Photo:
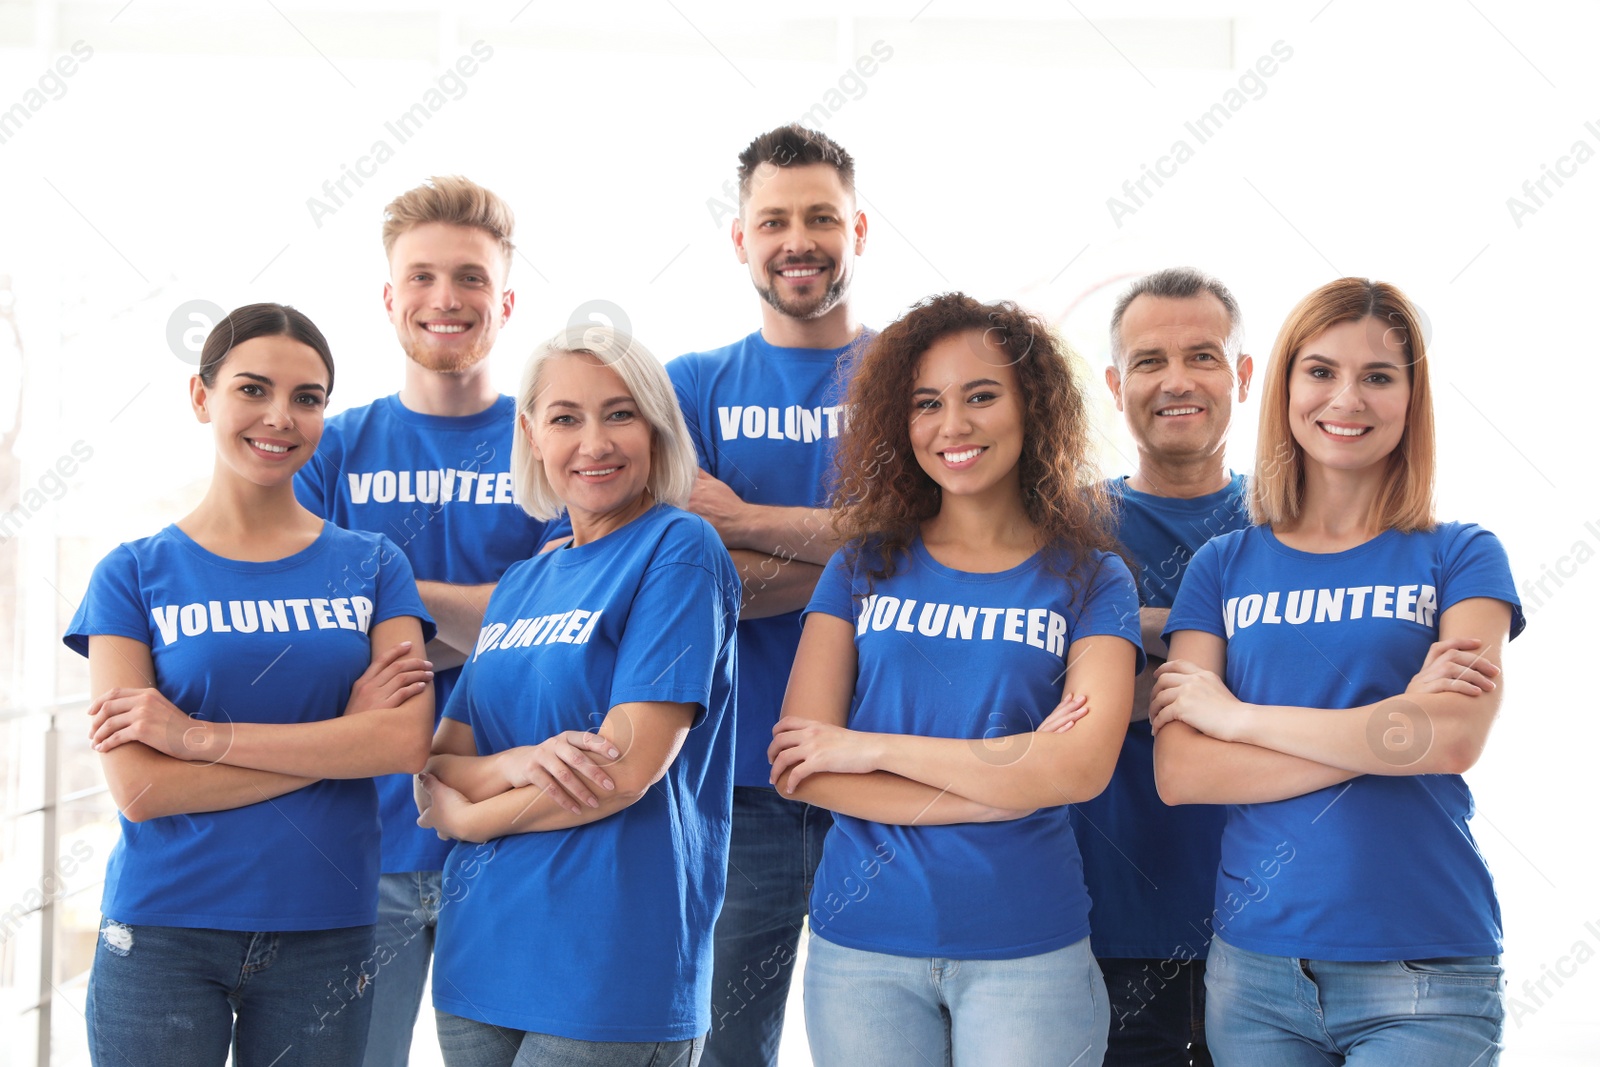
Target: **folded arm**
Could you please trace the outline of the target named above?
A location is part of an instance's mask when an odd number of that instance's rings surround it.
[[[138,742],[119,745],[101,754],[101,764],[115,805],[131,823],[170,815],[229,810],[271,799],[311,784],[317,779],[174,758]],[[91,690],[98,693],[154,689],[155,677],[151,649],[141,641],[123,636],[95,635],[88,638]]]
[[[464,752],[471,744],[470,727],[456,720],[444,720],[435,741],[436,753],[418,785],[419,825],[434,828],[441,836],[479,842],[510,834],[574,828],[604,819],[638,802],[663,777],[678,754],[692,724],[696,706],[688,703],[630,702],[612,706],[596,735],[571,730],[537,746],[525,746],[483,758]],[[579,751],[588,765],[597,769],[590,803],[574,803],[567,785],[549,770],[558,760],[572,770],[572,756],[551,754],[557,749]]]
[[[386,704],[311,722],[275,723],[216,721],[188,717],[153,689],[128,692],[100,703],[92,719],[92,737],[98,750],[109,751],[134,741],[180,759],[267,771],[304,778],[359,778],[420,770],[426,759],[434,706],[430,673],[426,679],[403,687],[403,700],[393,707]],[[372,625],[368,635],[375,664],[394,646],[424,647],[419,619],[402,615]],[[293,682],[284,677],[285,699],[292,699]]]
[[[1464,773],[1479,759],[1503,695],[1499,685],[1431,692],[1412,684],[1403,692],[1371,704],[1341,709],[1254,705],[1237,700],[1220,681],[1221,674],[1182,655],[1175,640],[1173,660],[1162,670],[1153,700],[1152,726],[1160,732],[1169,722],[1183,722],[1214,739],[1253,745],[1356,774],[1403,775]],[[1453,605],[1439,617],[1441,641],[1472,643],[1479,676],[1498,676],[1511,618],[1510,605],[1492,598],[1472,598]]]

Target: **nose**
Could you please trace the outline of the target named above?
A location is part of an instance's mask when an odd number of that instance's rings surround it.
[[[942,400],[942,405],[938,413],[939,422],[938,427],[941,436],[947,438],[958,438],[970,431],[971,425],[970,415],[960,397],[947,394]]]
[[[294,429],[294,419],[292,411],[280,403],[272,402],[266,405],[263,417],[263,423],[268,426],[279,429],[290,430]]]
[[[816,242],[803,226],[790,226],[785,236],[783,247],[784,252],[793,255],[806,255],[816,248]]]
[[[1169,395],[1181,396],[1194,391],[1194,381],[1192,371],[1185,359],[1168,359],[1163,376],[1162,390]]]
[[[460,307],[461,303],[454,282],[448,278],[441,278],[436,283],[434,289],[434,301],[436,306],[444,310],[454,310]]]
[[[580,442],[580,447],[583,454],[592,458],[603,458],[611,452],[613,447],[612,426],[603,418],[586,420]]]

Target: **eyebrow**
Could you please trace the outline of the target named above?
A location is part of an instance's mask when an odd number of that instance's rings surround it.
[[[986,378],[981,378],[966,382],[962,387],[962,392],[981,386],[1003,387],[998,381]],[[934,395],[939,395],[944,391],[927,386],[914,389],[913,395],[929,394]]]
[[[234,374],[235,379],[241,377],[270,386],[275,383],[268,377],[250,372],[239,371]],[[295,390],[304,390],[313,389],[324,393],[328,392],[326,387],[319,383],[305,383],[295,387]]]
[[[600,407],[605,408],[620,404],[638,404],[631,395],[621,395],[613,397],[601,402]],[[577,410],[582,410],[582,405],[575,401],[557,399],[546,402],[548,407],[559,407]]]
[[[1317,354],[1308,354],[1300,357],[1303,362],[1314,362],[1331,367],[1338,368],[1338,363],[1331,358]],[[1401,369],[1401,365],[1395,362],[1378,360],[1379,361],[1370,361],[1362,365],[1360,369],[1386,369],[1397,370]]]
[[[836,204],[829,202],[819,202],[802,207],[804,212],[811,212],[826,211],[836,214],[843,214],[843,210]],[[772,216],[789,214],[786,207],[775,206],[762,209],[757,212],[757,216]]]
[[[414,262],[404,266],[407,274],[422,270],[435,271],[440,269],[438,265],[428,262]],[[485,265],[476,263],[458,264],[454,269],[458,272],[466,271],[486,274],[490,272]]]

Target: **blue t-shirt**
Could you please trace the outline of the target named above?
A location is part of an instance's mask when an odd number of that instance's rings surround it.
[[[1212,925],[1231,945],[1270,955],[1337,960],[1391,960],[1500,953],[1502,921],[1490,874],[1469,829],[1474,799],[1460,775],[1370,776],[1277,802],[1227,806]],[[1291,549],[1261,525],[1216,538],[1195,555],[1168,620],[1167,634],[1197,629],[1226,639],[1226,684],[1239,699],[1257,704],[1340,709],[1367,705],[1401,694],[1439,635],[1439,615],[1463,599],[1489,596],[1513,606],[1512,637],[1522,632],[1524,621],[1504,550],[1494,535],[1476,525],[1444,522],[1431,531],[1405,534],[1390,530],[1351,550],[1322,554]],[[1380,734],[1391,725],[1387,720],[1372,724]]]
[[[1195,959],[1205,957],[1225,808],[1211,805],[1166,806],[1156,792],[1153,761],[1153,738],[1147,721],[1130,724],[1111,783],[1100,796],[1073,807],[1073,821],[1091,901],[1091,942],[1097,956],[1105,958]],[[1249,526],[1246,479],[1237,473],[1222,491],[1186,500],[1133,491],[1122,477],[1107,482],[1118,512],[1118,537],[1138,565],[1137,583],[1142,607],[1170,608],[1193,552],[1216,535]]]
[[[852,354],[873,335],[865,329],[853,344],[832,350],[770,346],[758,331],[725,348],[682,356],[666,365],[702,468],[729,485],[744,502],[764,505],[822,507],[828,504],[837,439],[846,427],[844,371]],[[737,737],[734,752],[736,785],[770,788],[767,752],[800,638],[799,612],[739,622],[740,676]]]
[[[712,930],[723,899],[731,809],[735,629],[740,595],[737,574],[714,529],[703,518],[660,504],[604,538],[523,560],[506,572],[490,600],[479,642],[445,715],[471,725],[478,754],[540,743],[563,730],[595,730],[613,706],[639,700],[698,704],[693,727],[667,773],[638,802],[598,822],[576,828],[508,835],[482,845],[457,844],[445,865],[433,984],[436,1008],[482,1022],[587,1041],[677,1041],[704,1034],[710,1027]]]
[[[214,721],[305,723],[341,716],[353,684],[370,663],[369,626],[397,616],[417,616],[430,636],[434,628],[417,594],[410,566],[385,537],[327,526],[308,548],[277,561],[253,562],[222,558],[201,547],[176,526],[113,550],[99,565],[63,639],[70,649],[87,656],[90,635],[125,636],[150,645],[158,690],[184,713]],[[270,800],[225,811],[165,816],[137,823],[120,818],[121,837],[108,862],[102,910],[108,918],[130,924],[237,930],[319,930],[369,924],[376,920],[379,828],[373,779],[323,780]]]
[[[974,739],[974,752],[982,758],[982,739],[1032,732],[1062,698],[1068,650],[1076,639],[1115,634],[1140,648],[1137,596],[1125,563],[1101,552],[1085,563],[1086,586],[1072,583],[1046,568],[1039,554],[1002,573],[972,573],[951,569],[935,561],[918,538],[894,575],[868,584],[871,558],[864,552],[852,570],[842,549],[829,562],[807,609],[854,623],[859,666],[847,724],[852,730]],[[809,917],[814,934],[846,947],[898,955],[963,959],[1014,959],[1048,952],[1076,942],[1089,934],[1089,902],[1066,806],[1055,806],[1011,822],[925,826],[890,825],[836,814],[815,878]]]
[[[315,455],[297,474],[295,486],[300,501],[312,512],[347,529],[383,533],[402,549],[418,579],[465,585],[494,583],[512,563],[534,554],[544,526],[512,501],[511,443],[515,425],[515,399],[502,395],[485,411],[465,417],[432,416],[409,410],[393,395],[330,417]],[[395,774],[377,779],[383,829],[382,872],[439,870],[450,847],[432,832],[417,827],[411,777]],[[436,712],[442,712],[461,669],[451,668],[435,675]]]

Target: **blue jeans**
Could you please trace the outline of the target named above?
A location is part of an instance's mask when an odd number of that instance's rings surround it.
[[[1231,1067],[1469,1067],[1493,1067],[1498,1062],[1504,1025],[1503,973],[1496,956],[1405,961],[1343,962],[1268,956],[1240,949],[1213,937],[1207,968],[1208,1003],[1207,1024],[1210,1046],[1218,1061]]]
[[[380,876],[377,933],[372,965],[371,1022],[363,1067],[406,1067],[417,1016],[433,950],[441,896],[441,871],[389,873]]]
[[[671,1042],[614,1042],[586,1041],[506,1028],[436,1010],[436,1018],[441,1049],[447,1067],[696,1067],[700,1062],[705,1038]]]
[[[833,821],[831,812],[782,798],[773,788],[734,787],[732,825],[725,897],[715,930],[711,1028],[706,1041],[705,1067],[772,1067],[776,1064],[785,1007],[801,932],[824,839]]]
[[[90,976],[86,1013],[91,1062],[98,1067],[220,1067],[227,1062],[231,1045],[237,1067],[285,1067],[359,1063],[366,1040],[370,1008],[369,975],[363,968],[373,949],[373,925],[320,931],[247,932],[122,924],[108,919],[103,923]]]
[[[1105,987],[1087,938],[1062,949],[1012,960],[960,960],[906,957],[846,948],[814,935],[809,940],[804,989],[807,1032],[815,1067],[922,1067],[952,1064],[956,1067],[1098,1067],[1104,1057],[1110,1016]]]
[[[1112,1013],[1106,1067],[1212,1067],[1213,1062],[1205,1041],[1205,961],[1102,957],[1098,959],[1106,984]]]

